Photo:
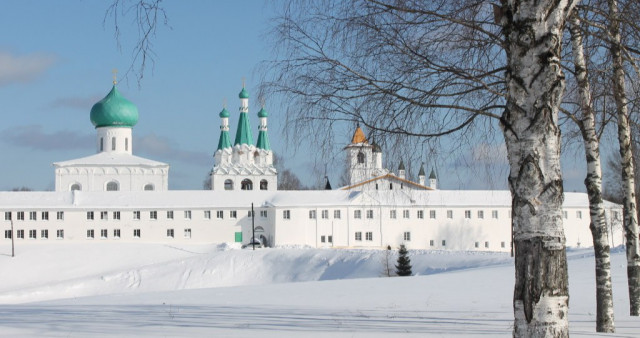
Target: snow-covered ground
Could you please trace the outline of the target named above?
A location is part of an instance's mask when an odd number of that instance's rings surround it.
[[[158,244],[106,243],[23,243],[16,247],[16,257],[10,257],[10,245],[0,245],[0,336],[60,336],[71,337],[106,336],[335,337],[445,336],[511,336],[512,321],[513,261],[507,254],[471,252],[410,251],[414,273],[420,276],[400,278],[381,277],[384,273],[385,251],[290,248],[247,250],[233,245],[176,247]],[[594,336],[595,289],[592,252],[585,249],[569,251],[570,287],[570,323],[572,336]],[[608,337],[640,337],[640,319],[628,316],[625,258],[621,250],[612,255],[614,293],[617,333]]]

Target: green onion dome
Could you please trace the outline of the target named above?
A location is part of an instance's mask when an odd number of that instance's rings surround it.
[[[90,115],[91,122],[96,128],[103,127],[132,127],[137,124],[139,115],[137,107],[132,103],[120,94],[115,85],[114,85],[111,91],[100,101],[93,105]]]
[[[226,108],[222,108],[224,109],[220,112],[219,117],[222,118],[226,118],[230,117],[230,114]]]
[[[245,88],[243,87],[240,93],[239,94],[239,98],[242,99],[248,99],[249,97],[249,95]]]
[[[267,112],[264,108],[264,106],[258,113],[258,117],[261,118],[266,118],[268,117],[268,113]]]

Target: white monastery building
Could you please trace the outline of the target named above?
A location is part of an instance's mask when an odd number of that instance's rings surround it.
[[[0,215],[5,241],[17,240],[26,243],[96,241],[113,241],[171,243],[198,243],[249,242],[253,236],[267,246],[295,245],[340,248],[384,248],[403,244],[412,249],[511,251],[511,196],[509,191],[439,190],[434,171],[426,178],[424,167],[420,168],[417,183],[406,177],[404,164],[400,163],[397,174],[383,167],[381,148],[375,142],[369,143],[361,128],[357,127],[351,141],[344,149],[349,165],[349,185],[336,190],[296,191],[278,191],[272,151],[269,142],[267,124],[268,115],[264,107],[258,112],[258,138],[254,145],[249,114],[249,93],[243,88],[239,95],[240,104],[235,142],[231,143],[229,132],[230,113],[224,108],[219,115],[221,120],[220,135],[211,173],[211,190],[185,191],[168,191],[169,165],[133,155],[132,131],[139,118],[137,107],[120,95],[114,83],[111,92],[91,108],[90,119],[96,129],[96,154],[79,159],[55,163],[55,192],[0,192]],[[563,218],[567,247],[591,246],[588,201],[586,193],[565,193]],[[606,209],[610,243],[613,247],[622,244],[621,206],[608,202]]]

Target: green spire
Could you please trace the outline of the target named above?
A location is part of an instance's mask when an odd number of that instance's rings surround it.
[[[234,145],[239,145],[243,144],[252,145],[253,143],[253,139],[251,131],[250,126],[248,115],[246,112],[241,112],[239,121]]]
[[[223,150],[221,149],[231,148],[231,144],[230,137],[228,131],[224,130],[222,130],[220,136],[218,144],[217,150]]]
[[[425,173],[424,166],[422,163],[419,171],[418,176],[425,176]]]
[[[432,170],[429,176],[429,179],[436,179],[436,175],[433,169]]]
[[[399,165],[398,170],[405,170],[405,167],[403,162],[402,159]]]
[[[256,147],[259,149],[267,150],[271,150],[267,132],[266,130],[260,130],[259,132],[258,139]]]

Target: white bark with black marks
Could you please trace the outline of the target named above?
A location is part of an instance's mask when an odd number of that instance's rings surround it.
[[[587,67],[584,53],[583,40],[580,24],[580,19],[575,11],[569,18],[572,47],[572,53],[576,80],[578,87],[580,108],[581,114],[574,118],[581,132],[584,145],[587,165],[587,175],[585,179],[585,184],[589,198],[590,218],[590,228],[593,240],[595,260],[596,288],[596,332],[615,332],[612,291],[610,265],[610,250],[603,197],[602,196],[602,177],[599,147],[599,141],[595,126],[595,114],[592,108],[591,91],[587,75]]]
[[[613,69],[612,80],[613,90],[617,111],[619,148],[621,159],[623,198],[623,206],[625,238],[627,261],[627,270],[630,311],[631,316],[640,316],[640,248],[638,242],[638,230],[637,207],[635,203],[634,161],[631,145],[631,134],[625,84],[625,74],[621,47],[620,24],[618,17],[618,5],[616,0],[609,0],[609,31],[610,43],[609,50],[611,55]]]
[[[562,31],[575,1],[535,1],[502,0],[501,18],[507,57],[507,107],[502,115],[501,122],[507,147],[510,166],[509,183],[512,196],[513,216],[512,220],[515,254],[516,283],[514,293],[514,337],[568,337],[568,278],[562,215],[563,190],[560,162],[560,131],[557,124],[559,111],[564,89],[564,77],[560,64]]]

